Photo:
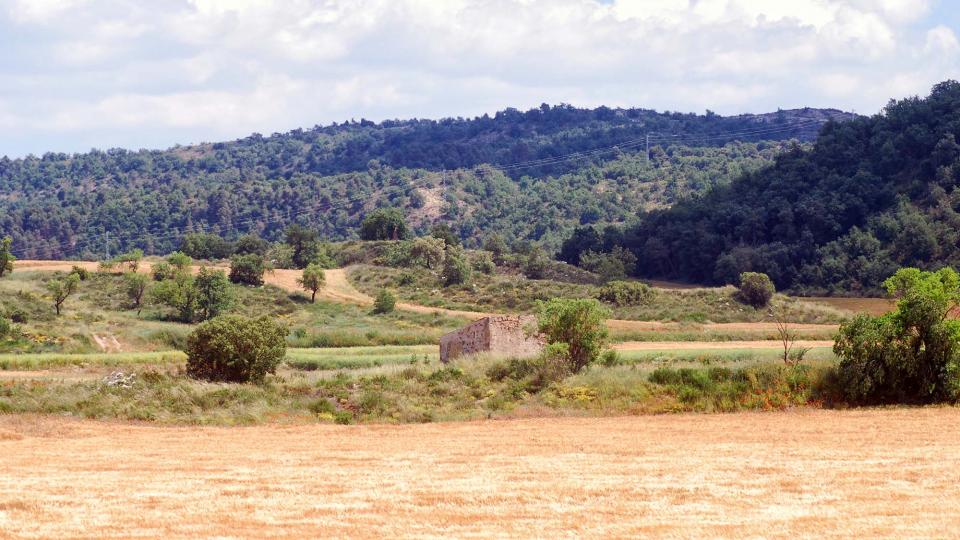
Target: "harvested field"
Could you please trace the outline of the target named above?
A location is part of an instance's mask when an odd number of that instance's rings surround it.
[[[392,426],[271,425],[246,428],[164,428],[25,416],[0,416],[0,536],[307,537],[353,536],[376,537],[554,537],[561,535],[601,537],[946,537],[960,530],[960,511],[954,502],[960,491],[960,435],[949,427],[960,421],[960,410],[953,408],[904,409],[596,418],[570,418]]]

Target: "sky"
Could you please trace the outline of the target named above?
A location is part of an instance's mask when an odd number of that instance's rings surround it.
[[[731,114],[811,106],[875,114],[891,99],[926,94],[935,82],[960,78],[960,0],[147,0],[0,0],[0,155],[16,157],[47,152],[80,152],[95,148],[157,148],[234,139],[256,132],[267,134],[355,119],[470,117],[511,107],[526,109],[543,103],[582,106],[640,107],[661,110]]]

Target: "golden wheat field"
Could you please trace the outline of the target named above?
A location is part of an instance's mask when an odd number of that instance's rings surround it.
[[[0,416],[0,535],[7,537],[438,537],[775,537],[860,538],[948,537],[960,532],[960,434],[956,428],[960,412],[953,408],[909,409],[657,416],[610,418],[552,418],[393,426],[274,425],[240,428],[158,427],[27,416]]]

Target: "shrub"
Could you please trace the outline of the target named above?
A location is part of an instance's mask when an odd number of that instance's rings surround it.
[[[27,313],[21,309],[15,308],[10,314],[10,318],[12,322],[21,324],[28,323],[29,317]]]
[[[0,317],[0,339],[6,338],[7,336],[11,334],[13,327],[11,321],[3,317]]]
[[[231,306],[233,300],[233,296],[228,279],[222,270],[209,270],[202,267],[194,280],[197,291],[197,305],[202,320],[210,319],[219,315]]]
[[[441,276],[444,286],[456,285],[465,283],[470,279],[471,271],[470,267],[467,263],[462,251],[456,248],[450,247],[447,248],[443,266],[442,276]]]
[[[0,277],[2,277],[8,272],[12,272],[14,268],[14,262],[16,261],[16,257],[11,253],[12,241],[12,237],[7,236],[0,239]]]
[[[189,233],[184,236],[181,242],[180,251],[187,256],[199,259],[223,259],[229,257],[232,252],[233,246],[228,242],[216,234],[204,233]]]
[[[579,263],[580,267],[598,275],[602,281],[621,280],[634,272],[637,259],[633,253],[618,246],[608,253],[599,253],[589,250],[580,254]]]
[[[396,298],[391,292],[385,289],[380,290],[375,299],[373,307],[373,313],[378,314],[383,314],[392,312],[395,308]]]
[[[740,283],[739,290],[736,297],[739,301],[758,309],[762,308],[768,305],[776,290],[772,280],[765,273],[745,272],[740,274]]]
[[[165,261],[161,261],[153,265],[151,270],[152,278],[156,281],[162,281],[171,279],[176,275],[176,271],[172,265]]]
[[[655,297],[655,291],[648,285],[644,283],[632,281],[611,281],[604,285],[596,295],[599,300],[619,306],[628,306],[643,305],[648,303]]]
[[[435,224],[431,227],[430,234],[433,238],[439,239],[444,242],[445,247],[459,247],[461,243],[460,239],[447,224]]]
[[[114,259],[115,263],[122,266],[125,264],[130,272],[135,272],[138,270],[140,262],[144,255],[143,251],[140,249],[135,249],[128,252],[117,255]]]
[[[236,255],[231,258],[231,262],[229,278],[230,282],[240,284],[258,286],[263,284],[263,276],[266,268],[263,256],[253,253]]]
[[[960,302],[960,276],[952,269],[946,268],[936,272],[926,272],[907,267],[883,282],[889,293],[898,297],[897,306],[893,312],[879,317],[860,316],[842,324],[833,349],[841,361],[838,368],[839,384],[850,401],[866,403],[931,402],[957,399],[958,393],[957,375],[960,371],[960,321],[947,318]]]
[[[139,315],[142,305],[142,301],[147,290],[148,286],[148,279],[146,275],[139,273],[129,273],[124,276],[125,291],[129,300],[133,308],[137,309]]]
[[[81,281],[86,281],[89,276],[89,272],[85,268],[75,265],[73,265],[71,269],[71,274],[76,274]]]
[[[193,261],[191,257],[180,251],[174,251],[166,257],[166,262],[175,269],[180,272],[188,270]]]
[[[472,264],[473,269],[487,275],[493,274],[496,270],[496,266],[490,252],[481,251],[476,253],[473,257]]]
[[[396,208],[380,208],[375,210],[366,216],[361,223],[359,235],[362,240],[401,240],[406,239],[409,235],[409,230],[405,222],[403,214],[401,210]]]
[[[262,382],[268,373],[273,373],[286,354],[285,336],[287,332],[286,328],[267,317],[252,319],[240,316],[229,315],[215,318],[199,325],[187,338],[187,372],[191,377],[213,381],[240,382]]]
[[[496,264],[503,264],[505,261],[505,256],[508,251],[508,247],[503,237],[498,234],[494,233],[486,239],[483,246],[485,250],[491,253],[493,260]]]
[[[546,275],[549,262],[545,253],[541,247],[533,247],[528,253],[524,262],[522,271],[527,278],[532,279],[543,279]]]
[[[608,332],[605,321],[610,312],[594,299],[554,299],[547,302],[538,302],[538,313],[539,329],[546,337],[548,343],[565,343],[568,347],[571,372],[577,372],[597,359],[607,342]]]

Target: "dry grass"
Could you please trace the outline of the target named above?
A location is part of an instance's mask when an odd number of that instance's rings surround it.
[[[960,436],[946,427],[960,422],[960,411],[953,408],[656,416],[620,418],[568,418],[393,426],[262,426],[246,428],[163,428],[24,416],[0,416],[0,536],[85,537],[542,537],[577,536],[602,537],[859,538],[950,537],[960,530],[960,510],[954,502],[960,491]]]

